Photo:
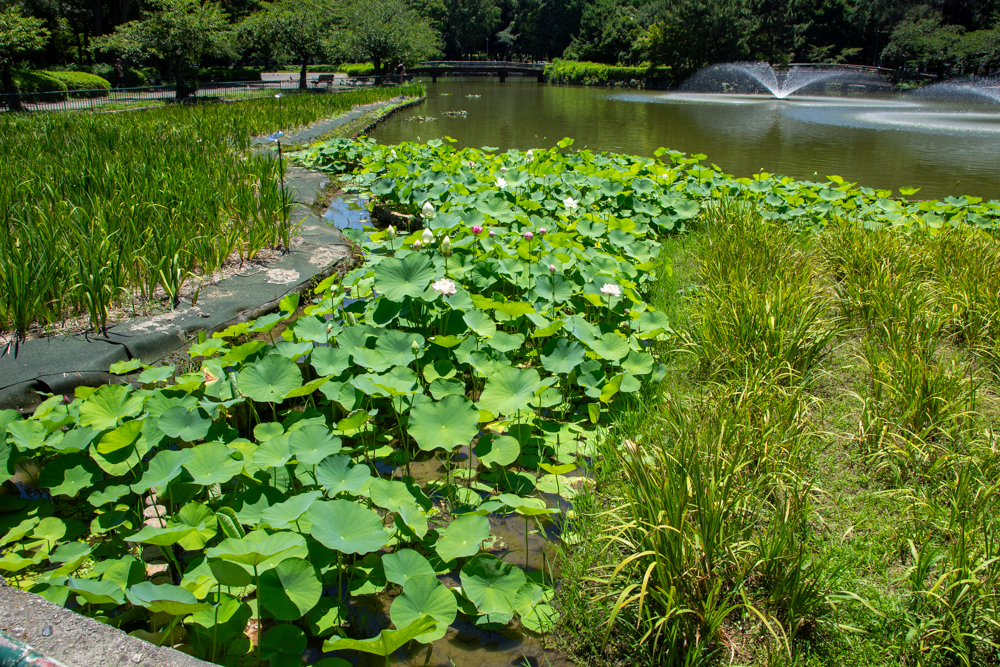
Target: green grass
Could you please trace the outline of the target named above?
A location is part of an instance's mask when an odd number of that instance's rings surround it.
[[[269,96],[236,104],[169,106],[134,114],[49,113],[26,116],[6,115],[0,122],[0,207],[4,223],[0,231],[0,331],[26,332],[77,314],[88,313],[95,330],[105,327],[110,309],[177,293],[182,283],[197,274],[212,274],[231,254],[245,260],[278,243],[288,203],[278,182],[279,165],[272,155],[250,152],[251,137],[294,128],[347,111],[354,106],[407,94],[420,94],[420,87],[360,90],[342,94]]]
[[[998,242],[975,229],[869,231],[844,223],[817,234],[791,234],[783,225],[763,222],[753,209],[728,204],[710,211],[686,242],[672,241],[674,271],[653,284],[649,301],[671,315],[677,335],[662,353],[670,368],[662,387],[634,405],[607,431],[595,471],[596,489],[580,506],[578,544],[564,548],[566,622],[559,642],[582,664],[998,665],[997,495],[997,454],[992,428],[998,417],[995,347]],[[818,345],[806,355],[810,373],[801,372],[801,345],[788,344],[802,331]],[[772,296],[803,289],[809,297],[782,305]],[[813,315],[807,328],[798,325],[805,312]]]

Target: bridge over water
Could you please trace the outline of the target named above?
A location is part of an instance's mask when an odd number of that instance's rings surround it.
[[[413,68],[407,70],[407,74],[431,76],[433,82],[437,82],[437,77],[451,74],[474,75],[480,74],[497,75],[503,83],[509,74],[535,75],[539,83],[543,81],[544,70],[547,63],[535,63],[504,61],[426,61]]]

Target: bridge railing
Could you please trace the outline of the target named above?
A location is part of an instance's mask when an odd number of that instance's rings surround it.
[[[547,63],[543,62],[531,63],[527,62],[505,61],[424,61],[417,66],[420,68],[443,68],[466,69],[474,69],[481,70],[485,68],[500,69],[544,70]]]

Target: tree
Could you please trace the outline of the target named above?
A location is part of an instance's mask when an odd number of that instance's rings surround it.
[[[139,60],[147,60],[154,56],[165,59],[174,70],[176,81],[176,97],[181,100],[191,92],[184,80],[185,67],[197,66],[205,55],[223,54],[228,51],[231,33],[228,17],[219,4],[210,0],[155,0],[152,11],[143,19],[122,24],[114,34],[104,36],[93,41],[95,47],[118,52],[124,56]]]
[[[326,0],[278,0],[262,4],[262,10],[248,17],[241,25],[241,33],[247,37],[256,49],[291,56],[294,62],[301,65],[299,88],[304,91],[307,87],[307,67],[311,58],[324,56],[326,43],[333,29],[334,19],[330,3]]]
[[[376,78],[380,78],[383,72],[383,63],[401,62],[412,64],[439,52],[439,37],[427,21],[413,10],[402,0],[356,0],[345,11],[345,26],[341,41],[343,49],[352,57],[373,63]]]
[[[916,10],[908,15],[907,19],[897,24],[892,33],[890,41],[882,53],[882,59],[891,66],[900,66],[904,65],[935,70],[940,72],[956,58],[955,50],[965,30],[961,25],[942,25],[942,16],[938,13]]]
[[[7,94],[8,106],[11,111],[20,111],[22,107],[19,92],[13,83],[12,66],[14,58],[25,53],[43,48],[50,34],[43,26],[44,21],[36,18],[24,16],[19,6],[11,6],[0,12],[0,73],[0,79]]]

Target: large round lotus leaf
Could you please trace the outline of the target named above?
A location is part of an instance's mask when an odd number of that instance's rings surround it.
[[[207,435],[212,425],[212,421],[204,411],[200,409],[193,410],[178,406],[166,410],[160,417],[157,423],[158,427],[167,435],[188,442],[194,442],[203,438]]]
[[[334,637],[324,642],[323,647],[324,652],[343,650],[355,650],[386,658],[394,653],[408,642],[436,627],[436,620],[429,616],[425,616],[404,627],[393,630],[384,629],[374,638],[361,640],[339,637]]]
[[[484,516],[476,515],[466,515],[457,518],[449,525],[435,546],[436,551],[444,562],[449,562],[455,558],[472,556],[478,552],[481,544],[489,535],[490,528],[488,519]]]
[[[186,621],[191,624],[205,629],[219,641],[224,641],[243,633],[252,614],[251,606],[234,596],[223,593],[217,606],[194,613]]]
[[[265,634],[260,643],[260,649],[261,657],[269,662],[270,667],[299,667],[302,663],[302,652],[306,649],[307,639],[303,630],[293,625],[281,624],[273,627]]]
[[[322,347],[314,349],[310,356],[310,361],[315,370],[322,376],[338,376],[346,370],[351,364],[351,350],[338,347]]]
[[[591,349],[604,359],[611,361],[617,361],[623,358],[629,353],[630,349],[628,342],[621,336],[615,333],[607,333],[591,343]]]
[[[627,357],[622,363],[622,367],[625,372],[634,375],[644,375],[653,371],[654,361],[652,355],[642,352],[630,351]]]
[[[370,482],[367,494],[375,505],[393,512],[398,511],[402,504],[416,504],[418,500],[405,483],[394,480],[387,480],[380,478],[375,478]]]
[[[278,436],[268,440],[259,446],[253,453],[253,463],[263,470],[284,466],[290,459],[292,455],[291,453],[289,437],[285,435],[278,435]]]
[[[65,584],[73,594],[81,596],[90,604],[112,604],[119,605],[123,603],[125,598],[121,587],[111,581],[99,581],[91,579],[68,578]]]
[[[438,448],[451,450],[456,447],[469,444],[479,431],[478,421],[479,413],[471,401],[463,396],[449,395],[440,401],[420,403],[411,410],[408,427],[409,434],[415,439],[422,450],[431,451]]]
[[[549,372],[567,374],[571,372],[586,359],[586,349],[579,343],[566,338],[556,338],[551,340],[545,345],[541,357],[543,367]]]
[[[522,348],[525,340],[523,334],[512,334],[498,330],[495,335],[486,342],[489,347],[500,352],[511,352]]]
[[[184,526],[194,529],[177,542],[182,548],[188,551],[194,551],[202,549],[216,535],[218,522],[215,514],[211,509],[200,503],[192,502],[184,505],[170,521],[168,525]]]
[[[386,332],[376,340],[376,349],[381,352],[386,362],[392,365],[405,366],[409,364],[422,352],[425,341],[422,336],[395,329]]]
[[[457,601],[453,593],[433,575],[420,575],[409,578],[403,586],[403,594],[393,600],[390,610],[390,618],[397,627],[404,627],[423,616],[430,616],[438,623],[434,629],[414,638],[421,643],[430,643],[445,636],[448,626],[456,619],[458,608]]]
[[[100,468],[88,457],[81,454],[73,454],[55,458],[46,463],[39,477],[39,486],[48,488],[52,496],[61,495],[75,497],[81,491],[91,487],[102,475]]]
[[[568,301],[573,295],[577,286],[562,275],[553,274],[548,275],[536,276],[534,284],[536,294],[544,301],[557,303]]]
[[[259,572],[274,566],[287,558],[305,558],[308,554],[305,540],[300,534],[289,532],[278,532],[270,535],[262,531],[252,531],[242,538],[228,538],[217,546],[207,550],[206,555],[210,558],[216,558],[252,567],[256,566]]]
[[[487,466],[493,465],[506,466],[516,461],[520,453],[520,444],[516,438],[506,435],[499,435],[492,433],[486,433],[477,440],[474,450],[481,463]]]
[[[307,519],[312,523],[311,534],[321,543],[329,548],[345,553],[365,554],[376,551],[387,544],[391,536],[389,532],[384,529],[382,519],[377,513],[352,502],[344,500],[318,501],[311,506],[306,515]]]
[[[519,591],[526,581],[526,576],[522,570],[515,565],[504,562],[492,555],[483,554],[468,561],[463,568],[460,575],[463,590],[467,597],[474,603],[481,614],[512,614],[514,602]]]
[[[311,466],[319,463],[328,456],[338,453],[341,449],[341,439],[335,436],[324,426],[317,424],[310,424],[288,434],[289,450],[298,462]]]
[[[285,394],[302,386],[303,380],[301,372],[295,362],[279,355],[269,355],[240,371],[238,381],[238,386],[241,393],[251,399],[258,402],[280,402]]]
[[[418,576],[435,576],[435,571],[427,559],[418,552],[412,549],[402,549],[394,553],[382,555],[384,572],[388,581],[401,585],[405,585],[408,579]]]
[[[63,538],[67,532],[67,525],[62,519],[55,517],[48,517],[41,520],[34,528],[31,533],[31,537],[53,543]]]
[[[192,449],[176,450],[162,450],[157,453],[150,462],[147,470],[143,475],[140,481],[132,485],[132,490],[137,493],[144,493],[151,488],[164,489],[170,481],[174,479],[182,473],[184,463],[188,461],[192,454]]]
[[[498,371],[488,378],[482,395],[480,399],[480,406],[491,413],[509,416],[514,415],[519,411],[529,408],[535,392],[541,385],[540,377],[535,369],[521,369],[510,367]]]
[[[142,582],[129,588],[126,592],[126,596],[132,604],[144,607],[155,612],[161,612],[171,615],[190,614],[212,606],[207,603],[200,603],[193,593],[182,587],[168,584],[157,585],[150,582]]]
[[[317,604],[322,594],[322,585],[318,578],[312,565],[304,559],[292,558],[281,562],[274,568],[261,575],[258,596],[262,608],[279,620],[296,621]]]
[[[114,428],[118,425],[118,421],[127,417],[136,416],[141,412],[143,404],[143,397],[133,394],[129,386],[117,384],[102,385],[95,393],[80,406],[80,426],[92,426],[96,429],[103,430]]]
[[[385,258],[376,265],[374,275],[375,289],[390,301],[399,302],[408,296],[412,298],[420,298],[430,283],[435,277],[435,269],[429,258],[422,253],[411,253],[401,260],[396,258]]]
[[[323,460],[316,468],[316,476],[318,483],[324,487],[328,496],[332,497],[342,492],[355,493],[361,489],[370,476],[370,471],[368,467],[363,465],[352,465],[350,457],[346,455],[334,455]]]
[[[243,460],[236,460],[233,456],[234,452],[225,445],[219,442],[210,442],[198,446],[191,449],[191,457],[182,465],[191,475],[195,484],[206,486],[228,482],[243,470]]]
[[[136,441],[143,427],[144,421],[139,419],[127,421],[121,426],[113,430],[106,432],[100,439],[96,447],[99,453],[107,455],[130,446]]]
[[[399,517],[403,522],[418,538],[423,539],[426,535],[428,531],[428,523],[427,518],[421,509],[416,505],[408,503],[400,503],[398,509]]]
[[[488,338],[494,336],[497,331],[496,323],[482,310],[475,309],[464,313],[463,318],[465,322],[477,335]]]
[[[269,507],[261,512],[261,522],[265,523],[275,529],[291,528],[294,524],[322,494],[318,491],[311,491],[293,496],[286,501]]]

